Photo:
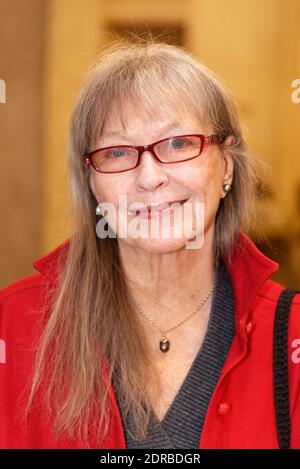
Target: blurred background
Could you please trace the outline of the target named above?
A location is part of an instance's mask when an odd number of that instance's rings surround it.
[[[232,91],[240,106],[250,148],[265,165],[258,189],[260,218],[267,238],[264,242],[254,239],[260,249],[280,264],[280,271],[273,277],[291,288],[300,288],[300,104],[292,101],[292,82],[300,77],[300,0],[46,0],[0,0],[0,81],[0,162],[1,166],[0,205],[1,214],[0,279],[1,287],[34,271],[32,263],[69,237],[68,196],[66,176],[66,144],[69,120],[74,100],[86,71],[106,44],[120,36],[136,33],[151,32],[162,41],[186,47],[201,61],[214,70]]]

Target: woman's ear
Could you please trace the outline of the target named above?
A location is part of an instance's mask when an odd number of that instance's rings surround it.
[[[234,164],[232,156],[230,152],[231,151],[228,151],[226,147],[230,147],[234,141],[234,137],[235,136],[231,135],[227,137],[223,143],[223,147],[222,152],[223,150],[224,164],[223,184],[229,184],[231,185],[233,180]]]
[[[230,136],[227,136],[223,143],[223,144],[226,148],[226,146],[231,146],[234,140],[234,136],[232,135],[228,135]]]

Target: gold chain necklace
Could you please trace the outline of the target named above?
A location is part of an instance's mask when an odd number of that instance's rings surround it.
[[[209,292],[202,300],[198,306],[182,320],[177,323],[173,326],[169,328],[160,328],[158,324],[157,324],[146,315],[143,311],[138,309],[138,311],[148,322],[149,323],[156,328],[161,332],[162,337],[159,343],[159,347],[161,351],[165,353],[169,350],[170,346],[170,341],[171,340],[167,339],[166,333],[178,327],[185,322],[197,312],[206,302],[212,294],[215,288],[216,287],[212,287]]]

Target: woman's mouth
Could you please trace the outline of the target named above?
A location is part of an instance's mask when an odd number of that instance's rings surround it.
[[[183,205],[188,199],[183,199],[181,200],[177,200],[165,202],[154,205],[150,205],[136,209],[133,213],[143,219],[148,219],[164,217],[173,214],[176,208]]]

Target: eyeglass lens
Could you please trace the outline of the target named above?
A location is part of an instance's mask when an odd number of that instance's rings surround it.
[[[154,145],[154,152],[161,162],[171,163],[192,158],[200,154],[201,146],[201,138],[194,136],[186,136],[184,137],[175,137],[168,139],[166,139]],[[94,166],[101,171],[116,172],[130,169],[136,166],[138,158],[138,151],[137,149],[125,146],[121,146],[104,149],[94,153],[92,157]]]

